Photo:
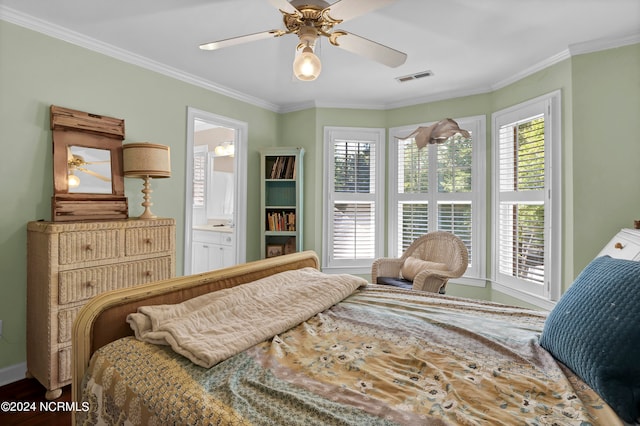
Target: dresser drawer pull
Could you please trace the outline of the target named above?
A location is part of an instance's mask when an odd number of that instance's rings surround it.
[[[622,243],[618,242],[616,243],[615,243],[614,247],[617,249],[623,249],[624,247]]]
[[[153,242],[151,238],[147,238],[143,241],[147,244],[151,244]]]
[[[148,270],[145,272],[145,276],[150,277],[152,276],[152,271]]]
[[[85,250],[88,251],[92,251],[93,249],[93,248],[91,244],[87,244],[85,247]]]
[[[88,281],[86,284],[87,287],[91,287],[91,288],[95,287],[96,283],[94,280],[90,280],[92,281]]]

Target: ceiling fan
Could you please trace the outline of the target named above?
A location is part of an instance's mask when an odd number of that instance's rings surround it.
[[[111,162],[109,160],[103,161],[85,161],[83,156],[72,153],[70,147],[67,147],[68,179],[68,185],[71,187],[76,187],[80,185],[80,180],[78,176],[76,176],[75,171],[82,172],[106,182],[111,182],[110,178],[87,168],[84,166]]]
[[[334,30],[334,26],[397,1],[398,0],[339,0],[332,4],[322,0],[269,0],[282,14],[285,29],[277,29],[201,44],[199,49],[206,50],[215,50],[253,41],[290,34],[296,34],[300,41],[296,49],[299,53],[293,63],[294,73],[298,79],[305,81],[315,80],[319,75],[321,68],[320,60],[314,53],[316,39],[321,36],[327,37],[331,44],[345,50],[365,57],[391,67],[397,67],[403,64],[407,57],[405,53],[340,29]]]

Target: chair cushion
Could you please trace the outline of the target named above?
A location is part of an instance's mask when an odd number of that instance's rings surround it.
[[[448,271],[448,268],[446,264],[422,260],[411,256],[410,256],[405,259],[401,268],[401,277],[407,280],[413,281],[416,275],[424,270],[431,270]]]
[[[388,277],[377,277],[376,283],[379,284],[390,285],[407,289],[412,289],[413,285],[411,281],[400,278]]]
[[[632,423],[640,416],[640,306],[640,262],[602,256],[595,259],[582,271],[548,316],[541,335],[540,344],[579,376],[592,388],[626,421]]]

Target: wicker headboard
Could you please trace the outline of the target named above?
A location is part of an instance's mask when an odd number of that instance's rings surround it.
[[[103,293],[90,300],[80,311],[74,323],[72,338],[73,351],[72,358],[72,396],[76,402],[80,400],[80,385],[92,354],[99,348],[114,340],[133,334],[126,320],[126,316],[141,306],[178,303],[200,295],[246,283],[280,272],[308,267],[319,269],[319,263],[316,253],[311,250],[252,262],[205,273],[170,279],[119,290]]]

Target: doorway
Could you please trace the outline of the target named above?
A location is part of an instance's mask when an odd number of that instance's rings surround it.
[[[246,164],[247,150],[247,123],[234,120],[194,108],[188,107],[186,159],[185,217],[184,242],[184,275],[246,262],[246,196],[247,168]]]

